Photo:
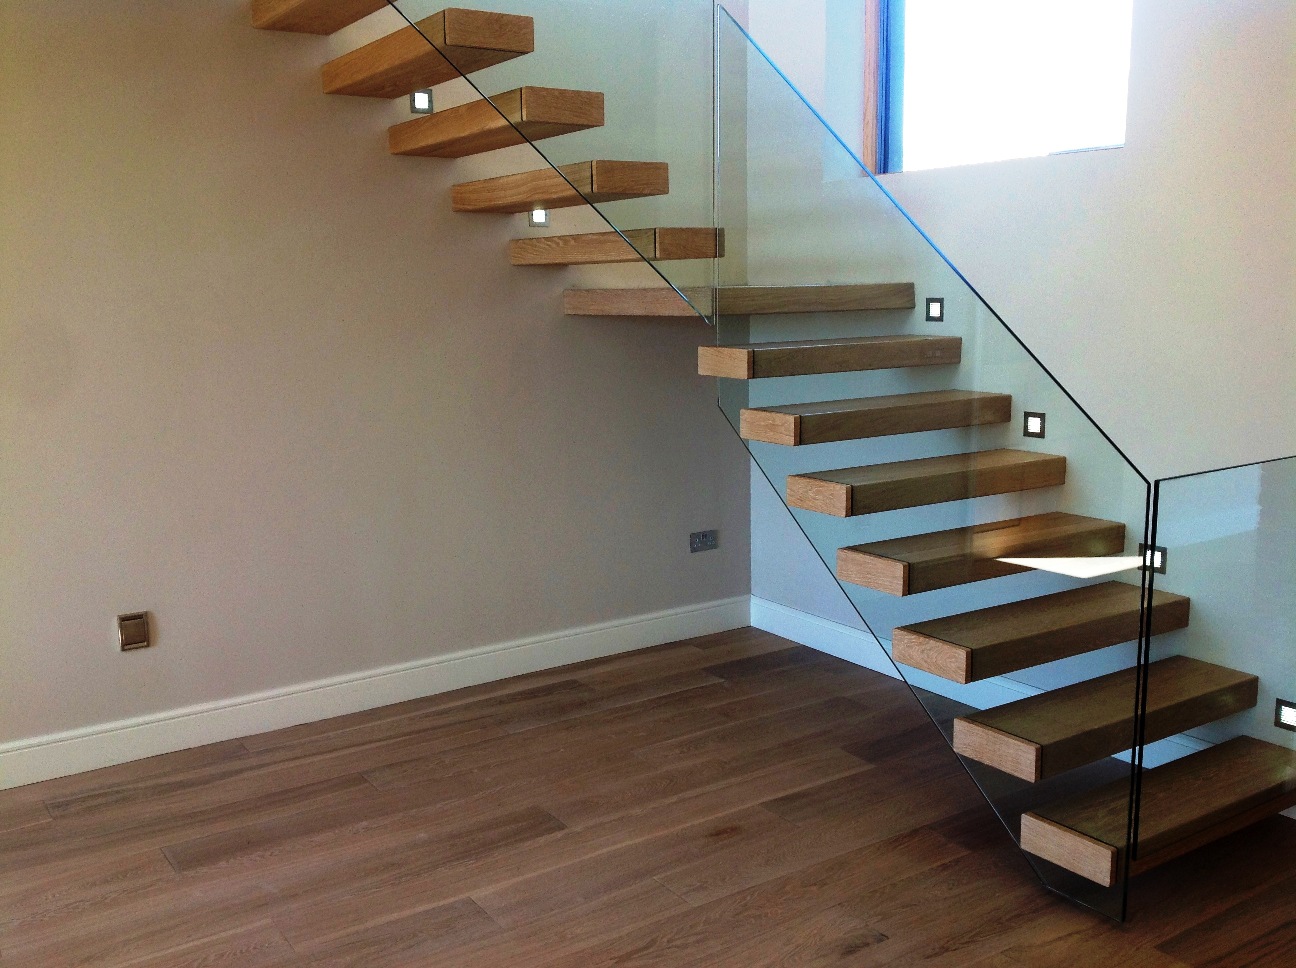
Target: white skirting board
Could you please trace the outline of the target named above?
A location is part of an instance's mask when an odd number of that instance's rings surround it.
[[[294,725],[310,722],[537,671],[749,625],[750,597],[743,595],[433,657],[429,659],[290,686],[111,723],[0,744],[0,790]]]
[[[753,626],[891,677],[900,678],[883,645],[889,647],[889,641],[878,642],[867,630],[844,625],[774,602],[753,596],[751,603],[751,622]],[[907,676],[913,685],[982,709],[1041,693],[1039,688],[1004,677],[964,686],[908,668]],[[1152,768],[1209,747],[1211,743],[1188,734],[1181,734],[1149,745],[1145,748],[1144,761],[1146,767]],[[1286,816],[1296,816],[1294,808]]]

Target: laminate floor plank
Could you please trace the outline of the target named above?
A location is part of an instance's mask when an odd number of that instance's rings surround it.
[[[144,849],[156,850],[182,839],[207,836],[248,824],[292,815],[322,801],[335,805],[366,801],[373,796],[373,788],[357,773],[338,778],[247,797],[241,800],[191,808],[133,819],[129,815],[116,817],[107,823],[84,817],[57,823],[53,828],[28,830],[21,836],[0,836],[0,855],[6,862],[0,865],[0,901],[13,892],[22,893],[41,883],[46,874],[57,877],[60,869],[67,865],[88,865],[102,857],[99,863],[112,863],[113,857],[130,855]]]
[[[1135,879],[1128,924],[1115,924],[1056,897],[1042,885],[905,685],[754,629],[743,628],[0,792],[0,968],[500,968],[736,968],[907,965],[941,968],[1194,968],[1293,964],[1296,823],[1276,816]]]
[[[747,807],[651,837],[626,847],[571,863],[498,888],[473,893],[473,899],[504,927],[517,927],[591,901],[600,896],[654,876],[676,864],[711,857],[731,849],[749,849],[763,839],[789,836],[794,826],[758,807]]]
[[[785,769],[792,764],[804,764],[810,782],[820,782],[855,773],[867,765],[838,748],[828,747],[816,736],[767,749],[693,761],[677,767],[667,767],[647,772],[637,763],[621,777],[601,777],[597,790],[567,788],[570,794],[566,799],[542,800],[546,809],[570,827],[578,828],[609,820],[619,815],[740,780],[754,778],[765,772]]]
[[[835,697],[821,702],[758,718],[746,720],[694,735],[653,744],[637,750],[634,755],[646,763],[658,765],[681,764],[693,759],[766,748],[812,734],[862,728],[872,719],[881,718],[882,711],[869,709],[847,697]]]
[[[834,907],[852,896],[882,886],[908,873],[939,866],[963,854],[962,850],[921,829],[897,838],[801,869],[795,873],[664,918],[578,952],[564,953],[539,964],[546,968],[652,968],[665,964],[677,968],[701,968],[745,941],[776,932],[818,912]]]

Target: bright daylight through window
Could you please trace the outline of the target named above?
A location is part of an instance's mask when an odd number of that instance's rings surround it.
[[[902,72],[902,102],[891,106],[900,110],[901,146],[891,145],[890,169],[917,170],[1122,145],[1125,139],[1131,36],[1132,0],[903,0],[903,57],[894,63]]]

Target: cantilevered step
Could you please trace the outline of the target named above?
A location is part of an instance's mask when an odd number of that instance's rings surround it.
[[[959,390],[938,391],[759,408],[744,408],[740,416],[740,435],[747,440],[792,446],[911,433],[932,430],[1007,423],[1011,416],[1011,395]]]
[[[739,286],[685,289],[687,304],[670,288],[570,289],[564,294],[564,309],[567,315],[658,317],[696,317],[694,307],[710,314],[713,290],[718,298],[717,312],[727,315],[752,315],[911,309],[916,305],[914,284],[909,283],[784,286]]]
[[[389,129],[389,147],[392,154],[451,158],[466,156],[600,126],[604,124],[604,98],[603,93],[538,87],[524,87],[484,100],[478,100],[398,124]]]
[[[1017,450],[992,450],[789,476],[787,483],[787,503],[792,507],[843,517],[941,503],[971,498],[1062,485],[1065,481],[1066,461],[1065,457]]]
[[[1296,805],[1296,751],[1247,737],[1241,737],[1142,773],[1138,849],[1129,866],[1135,875]],[[1114,886],[1123,867],[1131,784],[1123,780],[1088,794],[1022,816],[1021,848],[1106,887]]]
[[[895,595],[907,595],[1029,571],[1026,567],[996,561],[1004,557],[1087,557],[1121,555],[1125,544],[1125,524],[1052,511],[1045,514],[841,548],[837,556],[837,576],[840,580]]]
[[[1132,668],[955,719],[952,742],[957,753],[1034,783],[1128,749],[1134,745],[1134,714],[1137,670]],[[1178,655],[1149,665],[1145,742],[1153,742],[1254,707],[1258,698],[1258,677]]]
[[[961,338],[955,337],[915,336],[904,335],[811,340],[727,346],[699,346],[699,375],[723,378],[750,379],[936,365],[956,365],[961,359]]]
[[[322,69],[323,91],[329,94],[390,98],[404,96],[534,51],[534,26],[532,17],[462,9],[449,8],[328,62]]]
[[[480,213],[518,213],[578,206],[590,202],[597,203],[664,195],[669,192],[669,168],[666,163],[597,160],[562,166],[556,171],[550,168],[454,185],[452,192],[453,211]],[[677,295],[670,291],[675,300],[680,301]]]
[[[513,240],[510,244],[510,260],[513,265],[550,266],[625,263],[642,260],[663,261],[718,258],[724,255],[724,231],[708,228],[650,228],[611,232],[526,238]]]
[[[894,630],[892,643],[894,661],[964,684],[1138,639],[1139,634],[1141,591],[1140,587],[1114,581],[937,619]],[[1161,634],[1186,627],[1189,620],[1189,599],[1157,590],[1152,601],[1151,634]]]
[[[333,33],[387,6],[386,0],[252,0],[251,17],[253,26],[258,28],[325,35]]]

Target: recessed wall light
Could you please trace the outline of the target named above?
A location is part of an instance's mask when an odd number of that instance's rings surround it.
[[[422,90],[413,92],[410,96],[410,112],[418,114],[429,114],[433,113],[433,99],[431,90]]]
[[[944,301],[943,297],[929,297],[925,299],[926,309],[926,321],[931,322],[943,322],[945,317],[944,314]]]
[[[547,227],[549,224],[549,211],[540,207],[530,212],[528,222],[531,227]]]
[[[1285,700],[1278,699],[1276,703],[1275,726],[1296,732],[1296,703]]]
[[[1143,569],[1152,571],[1159,574],[1167,574],[1167,549],[1162,546],[1149,547],[1140,543],[1139,549],[1143,562]]]
[[[1030,438],[1044,438],[1046,434],[1046,414],[1041,412],[1024,412],[1023,435]]]

